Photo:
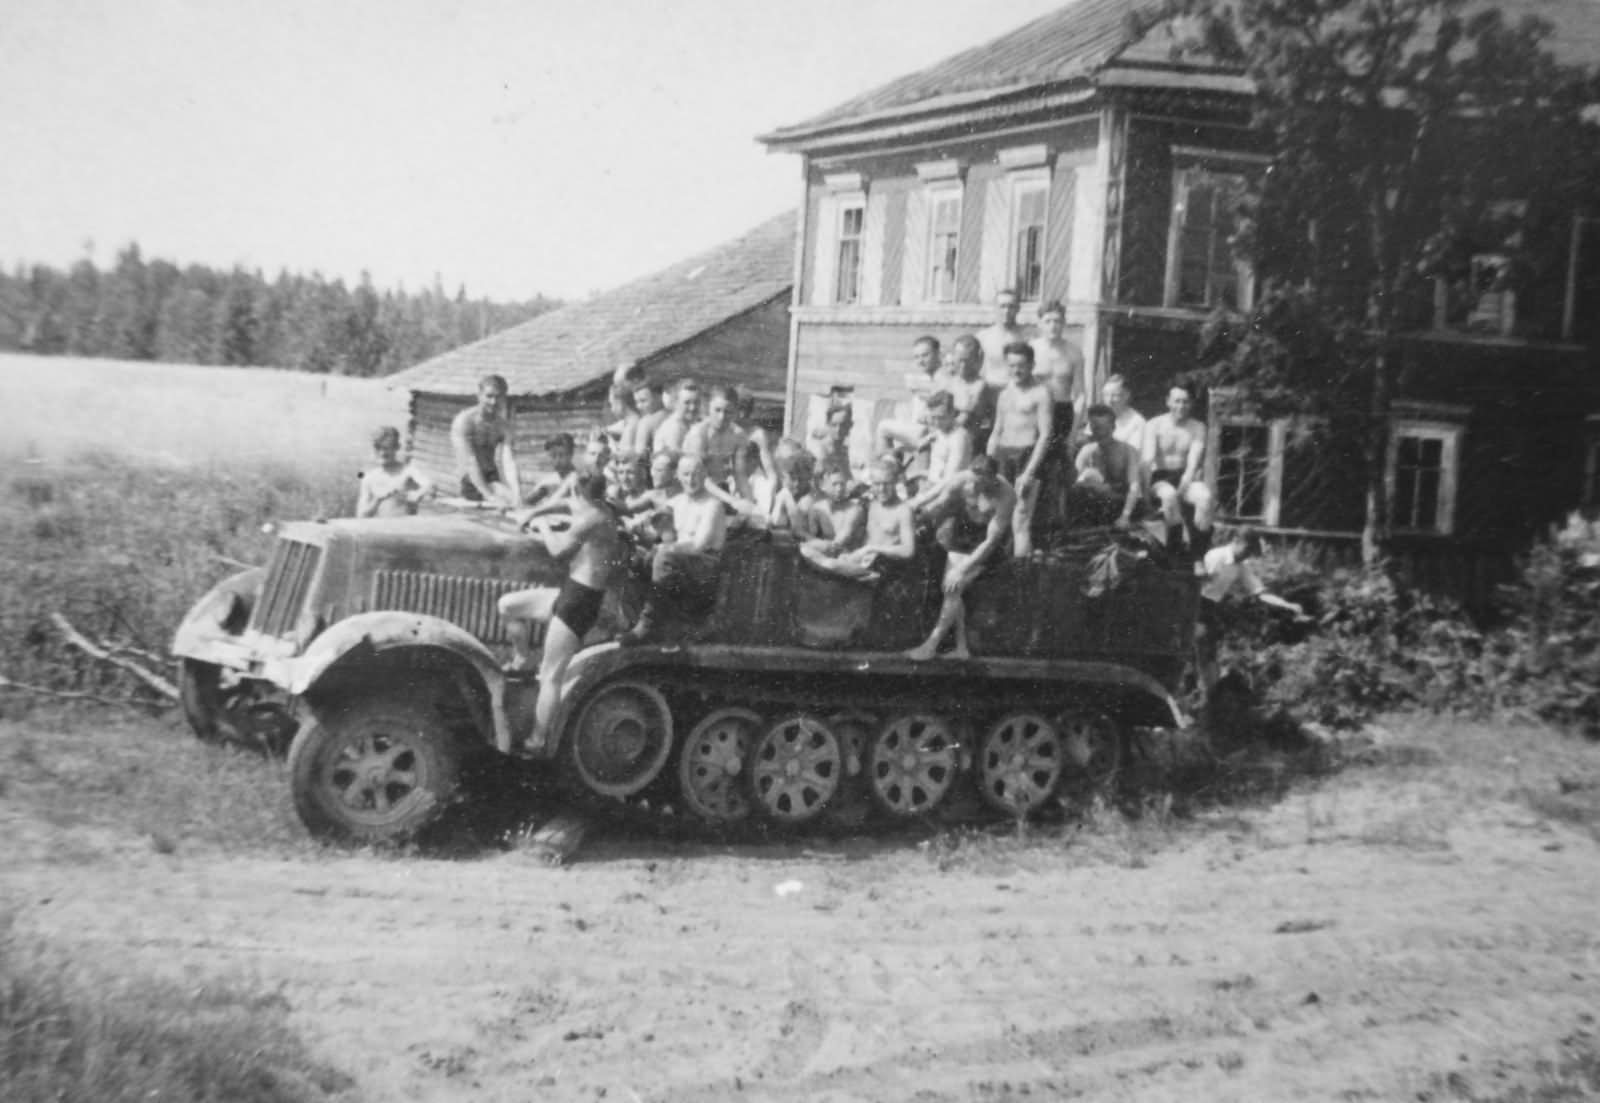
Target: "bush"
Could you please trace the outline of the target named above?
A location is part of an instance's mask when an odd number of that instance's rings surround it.
[[[1456,603],[1402,586],[1382,567],[1326,570],[1305,554],[1292,549],[1267,555],[1257,569],[1269,589],[1301,604],[1316,617],[1313,629],[1295,625],[1277,611],[1255,602],[1229,602],[1219,614],[1221,666],[1243,674],[1268,709],[1335,728],[1356,728],[1376,712],[1413,706],[1478,716],[1514,710],[1600,737],[1600,524],[1573,518],[1547,541],[1536,544],[1522,564],[1519,580],[1507,588],[1497,628],[1480,630]]]

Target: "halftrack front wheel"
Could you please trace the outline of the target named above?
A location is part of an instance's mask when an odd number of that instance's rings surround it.
[[[1108,796],[1119,780],[1123,761],[1122,729],[1113,718],[1103,713],[1087,709],[1073,709],[1061,715],[1057,722],[1063,744],[1063,773],[1061,787],[1063,797],[1077,803],[1085,803],[1096,796]]]
[[[299,724],[283,695],[267,682],[237,676],[216,664],[185,658],[180,667],[178,680],[182,710],[192,730],[201,741],[209,743],[231,743],[276,757],[284,756]]]
[[[727,708],[712,712],[697,724],[684,742],[679,758],[678,775],[680,793],[692,812],[710,823],[727,824],[742,821],[750,815],[751,807],[740,781],[761,724],[760,715],[747,709]]]
[[[935,714],[912,713],[893,717],[880,731],[870,746],[867,762],[867,775],[874,800],[892,816],[906,817],[929,813],[939,805],[949,793],[959,772],[960,748],[949,723]]]
[[[1039,808],[1056,793],[1064,768],[1065,747],[1060,730],[1046,718],[1034,713],[1019,712],[1005,715],[987,731],[980,747],[978,763],[978,781],[981,795],[985,802],[1000,811],[1015,816],[1025,816]]]
[[[436,820],[452,804],[459,786],[460,749],[452,732],[429,705],[369,697],[312,721],[300,730],[289,749],[288,764],[295,810],[312,834],[345,843],[389,843],[405,841]]]
[[[570,737],[569,763],[583,787],[603,797],[619,799],[638,793],[655,780],[667,763],[673,744],[672,714],[666,700],[655,688],[639,682],[621,681],[604,686],[582,706]]]
[[[829,726],[818,717],[803,714],[786,717],[773,724],[755,740],[745,774],[751,802],[766,816],[783,825],[796,825],[812,820],[825,809],[839,789],[843,772],[843,756],[839,740]]]

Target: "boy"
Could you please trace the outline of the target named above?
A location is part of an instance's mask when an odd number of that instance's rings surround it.
[[[375,432],[371,442],[379,465],[362,473],[356,513],[357,518],[403,516],[415,514],[419,503],[433,492],[431,484],[411,463],[403,463],[399,460],[400,436],[398,429],[392,426],[383,426]]]
[[[794,441],[786,439],[780,442],[774,454],[782,485],[775,496],[769,516],[769,530],[786,531],[801,539],[810,535],[810,514],[815,505],[813,486],[814,458]]]
[[[529,496],[529,504],[540,508],[540,512],[549,512],[557,503],[566,501],[572,496],[579,473],[574,464],[575,442],[571,434],[560,432],[547,439],[544,447],[551,464],[551,470],[540,477]]]
[[[864,544],[840,557],[839,570],[862,577],[873,577],[878,570],[909,562],[916,552],[914,519],[910,506],[898,497],[902,470],[892,456],[882,456],[873,464],[870,476],[870,498],[867,505]]]

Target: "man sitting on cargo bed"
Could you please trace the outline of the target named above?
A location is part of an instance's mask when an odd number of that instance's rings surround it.
[[[1088,420],[1091,439],[1078,451],[1075,464],[1078,481],[1067,491],[1067,517],[1074,526],[1097,527],[1110,524],[1122,530],[1130,527],[1142,500],[1141,457],[1134,447],[1115,438],[1116,414],[1109,405],[1097,404],[1088,409]]]
[[[658,640],[665,619],[700,619],[709,614],[716,601],[721,553],[726,538],[727,518],[722,502],[708,491],[704,458],[684,455],[679,461],[678,478],[684,490],[670,501],[671,523],[651,558],[652,589],[636,624],[618,640],[624,647]]]
[[[946,493],[929,506],[929,513],[941,519],[938,528],[939,543],[949,552],[943,584],[944,597],[936,625],[924,643],[906,654],[918,661],[934,658],[947,635],[956,632],[951,657],[969,659],[964,594],[979,576],[1006,557],[1016,498],[1009,485],[997,474],[994,458],[987,455],[975,456],[969,469],[953,481]]]
[[[532,669],[531,632],[534,621],[547,623],[538,669],[539,689],[535,710],[535,726],[527,742],[530,751],[543,748],[557,697],[556,688],[568,663],[597,621],[608,584],[627,556],[617,515],[606,501],[606,478],[600,474],[586,474],[577,478],[571,504],[571,524],[558,530],[534,516],[525,521],[555,559],[571,559],[568,576],[560,588],[538,587],[508,593],[499,599],[498,610],[505,622],[514,653],[506,671],[519,674]]]
[[[502,375],[490,374],[480,378],[477,391],[478,404],[461,411],[452,422],[450,438],[461,480],[461,494],[466,500],[513,507],[521,504],[521,491],[509,419],[505,414],[508,386]]]

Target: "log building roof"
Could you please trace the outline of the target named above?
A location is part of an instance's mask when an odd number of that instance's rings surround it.
[[[479,376],[493,372],[506,377],[511,396],[556,397],[599,386],[620,366],[638,364],[648,369],[650,362],[740,316],[789,295],[793,281],[796,217],[791,211],[768,220],[739,237],[669,267],[583,301],[568,304],[476,342],[452,350],[390,377],[390,385],[433,394],[473,395]]]

